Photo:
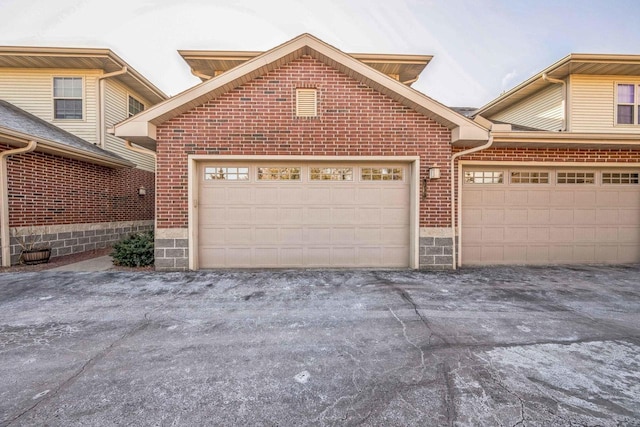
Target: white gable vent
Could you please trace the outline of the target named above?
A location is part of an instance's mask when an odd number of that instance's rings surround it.
[[[313,117],[317,116],[317,89],[296,89],[296,116],[301,117]]]

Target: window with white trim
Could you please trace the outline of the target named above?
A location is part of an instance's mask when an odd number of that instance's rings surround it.
[[[638,108],[640,104],[640,85],[631,83],[621,83],[616,85],[616,124],[621,125],[631,124],[632,125],[636,125],[640,124],[640,109]]]
[[[79,120],[83,119],[83,81],[82,77],[53,77],[53,84],[54,119]]]
[[[595,184],[595,172],[557,172],[557,184]]]
[[[640,184],[640,174],[637,172],[602,172],[602,184]]]
[[[321,181],[325,180],[336,181],[353,181],[353,167],[310,167],[310,181]]]
[[[205,180],[219,180],[242,181],[247,181],[249,178],[249,167],[205,167],[204,172],[205,176],[204,177]]]
[[[503,171],[465,171],[464,176],[464,184],[503,184]]]
[[[143,111],[144,111],[145,107],[143,103],[139,101],[130,95],[128,97],[128,117],[131,117]]]
[[[300,167],[257,167],[257,179],[260,181],[300,181]]]
[[[296,116],[301,117],[317,117],[317,89],[296,89]]]
[[[511,184],[549,184],[549,172],[518,171],[512,171],[510,174]]]
[[[375,167],[362,167],[361,170],[361,180],[366,181],[403,181],[403,168]]]

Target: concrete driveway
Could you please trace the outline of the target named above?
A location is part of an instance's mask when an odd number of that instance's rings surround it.
[[[370,271],[260,271],[179,273],[57,272],[0,274],[0,425],[187,425],[248,426],[355,425],[388,426],[640,425],[640,267],[557,267],[466,269],[455,272]]]

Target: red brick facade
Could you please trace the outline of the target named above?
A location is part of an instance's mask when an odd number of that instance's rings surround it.
[[[147,220],[154,219],[154,174],[140,169],[114,169],[85,162],[42,153],[35,152],[11,156],[7,160],[9,183],[9,214],[11,227],[83,223]],[[148,193],[144,196],[138,196],[138,189],[141,185],[145,187]],[[0,152],[11,147],[0,144]]]
[[[421,199],[420,214],[420,225],[424,227],[447,227],[450,214],[448,161],[450,157],[450,130],[315,59],[303,57],[231,91],[218,98],[164,123],[157,128],[158,164],[157,192],[159,228],[186,228],[188,224],[187,156],[191,154],[206,155],[315,155],[338,156],[420,156],[422,176],[426,176],[428,166],[438,165],[443,173],[441,179],[428,181],[425,201]],[[295,88],[318,88],[318,117],[308,118],[295,117]]]

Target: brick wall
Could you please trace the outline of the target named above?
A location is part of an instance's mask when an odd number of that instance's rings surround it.
[[[36,152],[12,156],[7,159],[9,182],[9,205],[10,227],[47,225],[149,220],[154,219],[154,173],[133,168],[115,169],[43,153]],[[148,190],[145,196],[138,196],[138,189],[143,186]],[[10,148],[0,144],[0,152]]]
[[[231,91],[205,104],[164,123],[157,128],[158,154],[157,198],[158,202],[157,228],[186,228],[188,224],[187,167],[187,155],[273,155],[392,156],[419,155],[421,159],[421,176],[427,176],[427,166],[438,165],[443,173],[441,179],[428,181],[427,196],[420,204],[420,225],[424,227],[446,227],[450,216],[448,160],[450,156],[450,133],[448,129],[311,57],[303,57]],[[318,88],[318,118],[299,118],[294,115],[295,89],[302,87]]]

